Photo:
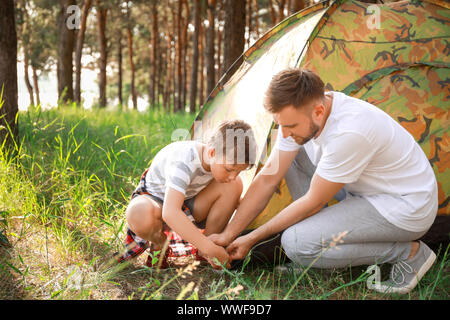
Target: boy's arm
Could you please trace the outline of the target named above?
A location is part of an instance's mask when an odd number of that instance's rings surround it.
[[[278,149],[273,149],[268,160],[251,184],[239,206],[233,218],[222,233],[219,235],[213,235],[209,237],[216,243],[220,245],[226,246],[234,240],[256,217],[266,206],[278,185],[287,172],[298,151],[282,151]]]
[[[210,258],[216,257],[222,264],[228,259],[228,255],[223,247],[218,246],[201,233],[199,229],[191,222],[181,209],[184,201],[184,194],[170,187],[166,190],[162,212],[162,217],[169,227],[178,233],[184,240],[189,242],[197,248],[201,252]],[[217,267],[214,264],[213,267]]]

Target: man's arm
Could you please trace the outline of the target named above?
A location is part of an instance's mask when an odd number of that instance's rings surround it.
[[[296,223],[308,217],[313,215],[322,209],[344,185],[345,184],[331,182],[324,179],[314,173],[309,190],[305,195],[288,206],[266,223],[248,234],[237,239],[228,246],[227,250],[231,259],[241,259],[245,257],[252,246],[258,242],[274,234],[284,230]]]
[[[247,191],[236,212],[233,218],[222,233],[217,237],[212,236],[212,238],[217,244],[226,246],[238,236],[256,217],[266,206],[281,180],[286,174],[293,160],[297,154],[297,151],[281,151],[275,148],[271,153],[267,162],[255,178]]]

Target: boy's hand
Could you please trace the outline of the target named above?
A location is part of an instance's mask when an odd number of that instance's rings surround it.
[[[214,269],[220,270],[225,263],[227,268],[230,268],[230,258],[228,254],[224,248],[220,246],[213,244],[212,245],[208,250],[209,251],[204,253],[200,252],[201,255],[205,256],[205,257]],[[214,261],[214,258],[217,258],[221,265],[217,265]]]
[[[224,233],[219,233],[221,234],[212,234],[208,236],[209,239],[217,245],[220,246],[224,247],[228,246],[231,242],[232,241],[228,239]]]

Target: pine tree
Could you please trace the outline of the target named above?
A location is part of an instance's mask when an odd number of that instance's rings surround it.
[[[17,38],[14,7],[14,0],[1,0],[0,5],[0,92],[0,144],[4,144],[5,138],[7,146],[12,146],[14,141],[19,141],[19,137],[18,122],[15,120],[18,112],[18,95],[17,72]]]

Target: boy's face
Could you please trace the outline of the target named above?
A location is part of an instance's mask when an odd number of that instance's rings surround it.
[[[248,165],[244,164],[231,164],[217,163],[214,161],[215,162],[211,162],[211,171],[214,178],[217,182],[222,183],[228,183],[234,181],[240,173],[242,171],[246,169],[247,169]]]
[[[220,183],[228,183],[234,181],[240,173],[241,171],[245,170],[250,166],[247,164],[231,164],[226,162],[225,159],[219,159],[215,156],[215,152],[211,149],[210,160],[211,158],[210,164],[211,172],[215,180]]]

